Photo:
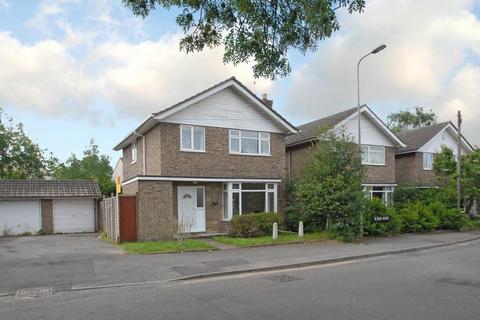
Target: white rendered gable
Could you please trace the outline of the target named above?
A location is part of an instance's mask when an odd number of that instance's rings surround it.
[[[219,127],[281,133],[286,131],[269,116],[241,94],[237,92],[235,88],[230,86],[203,99],[179,111],[172,114],[161,120],[165,122],[203,126]]]
[[[380,146],[395,147],[396,145],[391,138],[387,136],[383,130],[379,128],[373,120],[369,117],[365,116],[365,114],[361,112],[361,143],[364,145],[373,145]],[[358,141],[358,121],[357,114],[355,114],[343,123],[338,124],[335,130],[344,130],[345,133],[353,138],[353,141]]]
[[[441,146],[445,146],[449,148],[453,151],[454,155],[457,155],[457,151],[456,134],[455,130],[450,126],[443,130],[438,134],[431,140],[421,148],[418,150],[419,152],[434,153],[439,153],[441,150]],[[461,150],[462,155],[466,154],[467,152],[463,144]]]

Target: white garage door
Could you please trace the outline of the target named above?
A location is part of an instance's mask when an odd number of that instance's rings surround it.
[[[0,201],[0,236],[15,235],[20,235],[26,233],[36,234],[42,227],[41,224],[41,210],[40,201],[36,200],[34,201]]]
[[[90,199],[68,199],[63,200],[53,200],[53,225],[54,233],[66,233],[89,232],[95,232],[94,205],[94,201]]]

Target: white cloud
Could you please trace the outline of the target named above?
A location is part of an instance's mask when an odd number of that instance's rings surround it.
[[[179,36],[165,36],[156,41],[147,41],[134,44],[121,41],[104,43],[88,52],[86,59],[77,59],[68,51],[75,47],[76,41],[62,43],[53,40],[41,41],[31,45],[23,44],[9,33],[3,32],[0,36],[0,60],[3,66],[0,75],[0,104],[35,110],[40,113],[53,115],[70,114],[93,119],[101,115],[101,110],[93,104],[98,99],[110,102],[116,107],[119,115],[133,115],[143,118],[148,113],[155,112],[202,90],[207,87],[234,75],[255,91],[264,91],[270,87],[271,81],[260,80],[254,81],[249,66],[245,65],[236,67],[223,65],[221,61],[223,52],[221,48],[196,54],[179,53]],[[75,39],[76,35],[72,30],[71,38]]]
[[[124,42],[111,42],[101,45],[95,52],[94,56],[97,61],[103,61],[105,64],[101,78],[103,82],[107,98],[111,101],[123,112],[141,114],[157,111],[194,94],[222,80],[234,75],[254,90],[260,91],[268,89],[271,83],[265,80],[254,81],[249,66],[245,65],[236,67],[222,64],[223,49],[219,48],[212,50],[206,50],[202,53],[190,54],[179,52],[179,36],[166,36],[155,42],[144,42],[134,45]]]
[[[3,7],[4,9],[8,9],[10,6],[11,5],[9,1],[7,0],[0,0],[0,7]]]
[[[451,110],[453,104],[463,105],[465,116],[465,123],[473,123],[474,119],[466,116],[475,114],[474,109],[480,102],[474,82],[480,77],[478,66],[468,66],[472,57],[480,60],[480,20],[472,13],[474,2],[465,0],[449,1],[430,0],[426,1],[405,0],[401,1],[373,0],[367,2],[366,13],[355,15],[344,14],[341,18],[342,31],[322,44],[312,59],[293,74],[288,104],[296,106],[296,118],[301,119],[314,118],[332,113],[356,105],[356,65],[358,58],[367,53],[381,43],[387,43],[387,49],[376,55],[368,57],[361,65],[361,101],[374,106],[376,110],[381,110],[384,105],[410,106],[423,105],[439,113],[442,119],[453,119],[456,113]],[[469,85],[463,82],[470,81]]]
[[[92,101],[92,94],[96,86],[95,80],[88,77],[82,70],[82,66],[70,56],[66,47],[57,41],[50,40],[38,42],[32,45],[24,45],[7,32],[0,32],[0,61],[2,61],[2,69],[0,73],[0,104],[10,105],[20,108],[32,109],[44,113],[57,115],[73,111],[77,109],[89,106]]]

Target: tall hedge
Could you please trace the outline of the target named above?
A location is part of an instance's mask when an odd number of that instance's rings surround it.
[[[308,161],[306,162],[300,175],[293,180],[289,187],[289,193],[286,217],[287,223],[291,228],[295,228],[299,221],[303,221],[306,231],[321,231],[327,229],[334,232],[337,237],[347,241],[359,238],[361,213],[364,208],[365,200],[362,185],[362,167],[357,145],[353,142],[351,138],[342,133],[334,132],[328,128],[322,128],[318,133],[317,142],[312,144]]]

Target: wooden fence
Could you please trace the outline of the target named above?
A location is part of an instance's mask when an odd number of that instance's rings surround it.
[[[101,213],[99,218],[103,220],[103,231],[106,232],[108,238],[115,242],[130,241],[137,241],[136,206],[136,196],[127,196],[121,195],[119,196],[114,196],[110,198],[104,198],[100,204],[100,209]]]

